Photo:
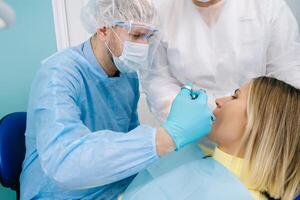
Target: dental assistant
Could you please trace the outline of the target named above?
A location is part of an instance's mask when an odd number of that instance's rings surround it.
[[[88,4],[83,8],[82,17],[84,24],[89,32],[94,34],[89,40],[78,46],[56,53],[44,61],[33,83],[28,108],[26,139],[26,154],[20,179],[21,185],[21,199],[116,199],[118,195],[124,191],[133,178],[135,174],[147,167],[161,156],[195,141],[207,134],[211,128],[211,113],[207,105],[207,97],[204,92],[194,91],[197,99],[192,98],[190,90],[182,89],[174,101],[170,115],[162,127],[156,129],[147,125],[140,125],[137,113],[137,106],[139,98],[139,84],[138,77],[136,72],[142,69],[146,71],[151,62],[151,57],[155,50],[155,44],[159,42],[159,33],[157,16],[154,8],[148,0],[90,0]]]
[[[151,71],[142,75],[141,82],[147,97],[151,110],[162,123],[168,114],[172,101],[184,83],[189,82],[193,83],[196,89],[202,88],[206,90],[209,97],[209,103],[213,107],[215,98],[225,95],[239,87],[247,80],[264,75],[278,78],[287,82],[296,87],[300,88],[300,41],[298,25],[294,16],[287,4],[284,0],[163,0],[155,0],[154,3],[158,10],[161,19],[164,32],[156,58]]]

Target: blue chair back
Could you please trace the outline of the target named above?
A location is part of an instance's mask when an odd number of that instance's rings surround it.
[[[0,124],[0,181],[3,186],[9,188],[18,192],[20,186],[19,181],[19,177],[22,170],[22,163],[24,159],[25,155],[25,141],[26,119],[26,112],[20,112],[18,113],[13,113],[8,115],[1,119]]]

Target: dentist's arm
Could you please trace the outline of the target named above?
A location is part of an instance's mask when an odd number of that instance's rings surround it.
[[[187,90],[182,90],[175,100],[172,107],[170,114],[163,127],[158,129],[145,125],[141,125],[127,133],[116,132],[109,130],[103,130],[92,132],[81,120],[81,111],[77,105],[77,93],[80,89],[80,79],[75,76],[70,76],[60,71],[61,69],[45,70],[40,73],[34,89],[31,98],[33,105],[29,111],[29,123],[32,124],[31,130],[37,133],[36,140],[40,163],[42,169],[47,176],[63,188],[72,190],[76,190],[95,187],[115,182],[121,180],[137,173],[147,167],[161,156],[175,149],[179,149],[185,145],[196,140],[209,132],[211,121],[206,101],[205,95],[199,95],[198,99],[192,100]]]

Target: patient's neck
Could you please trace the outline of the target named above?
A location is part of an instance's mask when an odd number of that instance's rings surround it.
[[[232,144],[230,145],[219,145],[218,148],[222,151],[228,154],[239,158],[243,158],[245,154],[245,149],[243,148],[239,149],[239,145],[237,144]]]

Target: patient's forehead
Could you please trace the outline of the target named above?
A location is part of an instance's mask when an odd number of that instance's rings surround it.
[[[235,91],[241,96],[247,97],[249,92],[250,86],[250,82],[246,82],[248,83],[243,84],[240,88]]]

